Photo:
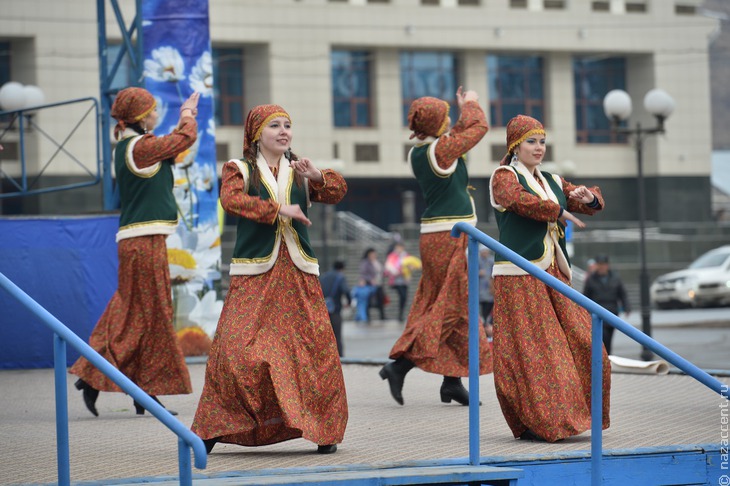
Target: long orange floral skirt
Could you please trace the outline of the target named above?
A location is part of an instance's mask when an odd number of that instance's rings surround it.
[[[189,372],[175,334],[172,321],[173,311],[165,235],[151,235],[120,240],[118,244],[118,288],[91,334],[88,344],[131,380],[150,395],[188,394],[192,392]],[[80,357],[70,370],[99,391],[122,392],[120,388],[84,358]]]
[[[222,442],[250,446],[265,445],[302,437],[319,445],[335,444],[342,442],[348,418],[348,411],[344,381],[336,343],[318,278],[299,270],[291,259],[283,243],[274,268],[263,274],[251,276],[233,276],[209,355],[202,394],[191,430],[204,439],[220,437]]]
[[[582,433],[590,428],[591,350],[591,318],[587,311],[571,300],[530,275],[520,276],[494,276],[494,377],[498,399],[504,416],[514,436],[518,437],[527,429],[550,442]],[[609,428],[610,394],[610,364],[604,347],[603,355],[603,429]],[[554,263],[547,272],[568,285],[567,280]]]
[[[468,282],[466,249],[468,244],[466,234],[454,239],[448,232],[422,233],[420,240],[420,252],[422,260],[422,274],[407,321],[406,328],[391,350],[390,356],[393,360],[403,356],[425,371],[446,376],[459,377],[468,377]],[[479,325],[480,375],[492,372],[492,350],[483,327]]]

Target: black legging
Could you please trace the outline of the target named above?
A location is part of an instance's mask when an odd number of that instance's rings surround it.
[[[399,300],[399,305],[398,320],[402,322],[404,319],[404,312],[406,303],[408,287],[404,284],[400,284],[398,285],[393,285],[390,287],[397,292]]]

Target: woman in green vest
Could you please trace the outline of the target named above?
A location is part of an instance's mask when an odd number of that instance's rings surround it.
[[[478,143],[488,130],[485,114],[478,103],[478,95],[473,91],[463,91],[460,86],[456,95],[460,111],[459,121],[450,129],[449,105],[446,101],[430,97],[419,98],[412,103],[408,114],[409,126],[418,142],[409,153],[408,158],[427,205],[421,219],[420,254],[422,261],[422,273],[403,333],[391,349],[390,356],[394,361],[385,365],[379,372],[382,379],[388,380],[391,396],[403,406],[402,390],[406,374],[414,367],[443,376],[440,392],[440,400],[446,404],[454,401],[462,405],[469,405],[469,395],[460,378],[468,376],[468,318],[467,237],[452,238],[451,233],[452,226],[460,221],[476,225],[477,220],[473,200],[469,192],[468,173],[464,154]],[[492,372],[491,346],[481,325],[480,327],[480,375]]]
[[[591,351],[591,318],[585,309],[497,254],[493,270],[494,300],[493,319],[494,373],[497,394],[503,414],[515,438],[553,442],[581,433],[590,428]],[[500,242],[554,277],[570,285],[571,271],[565,244],[565,225],[571,220],[578,228],[586,225],[572,213],[592,214],[604,208],[600,188],[574,185],[558,176],[540,170],[546,147],[545,130],[539,120],[520,114],[507,124],[507,154],[491,177],[491,203],[495,210]],[[603,429],[609,427],[610,364],[603,350]]]
[[[156,102],[152,94],[142,88],[132,87],[118,92],[110,113],[118,122],[114,131],[118,141],[114,156],[115,170],[121,205],[120,226],[116,238],[118,245],[118,288],[91,334],[88,344],[156,400],[156,395],[189,394],[192,390],[189,373],[173,327],[173,312],[166,238],[175,231],[177,224],[177,207],[172,193],[173,181],[172,165],[176,156],[192,146],[197,138],[196,114],[199,94],[195,93],[181,105],[178,127],[168,135],[157,137],[151,133],[157,122]],[[79,377],[75,387],[83,392],[83,399],[90,412],[97,416],[96,401],[100,391],[122,392],[111,380],[82,356],[69,371]],[[136,414],[144,414],[144,408],[135,402]]]
[[[237,218],[237,235],[230,269],[231,281],[207,362],[204,388],[191,429],[204,440],[209,453],[218,442],[250,446],[267,445],[301,437],[317,444],[317,453],[334,453],[344,436],[348,415],[344,381],[335,338],[318,276],[319,266],[309,241],[307,228],[311,223],[306,214],[312,201],[336,205],[346,194],[347,186],[343,177],[332,169],[318,170],[308,158],[300,158],[291,152],[292,129],[290,116],[279,105],[260,105],[250,111],[244,129],[244,158],[225,163],[222,174],[221,203],[227,213]]]

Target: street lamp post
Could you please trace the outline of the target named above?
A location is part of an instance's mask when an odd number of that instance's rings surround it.
[[[648,135],[665,133],[664,122],[674,109],[674,100],[664,90],[654,89],[647,93],[644,99],[644,108],[656,118],[656,126],[648,128],[642,127],[638,121],[634,128],[618,126],[620,122],[628,119],[632,112],[631,99],[624,90],[612,90],[605,97],[603,101],[604,112],[612,123],[612,128],[615,133],[632,136],[636,153],[639,214],[640,252],[640,297],[642,330],[646,335],[651,336],[651,313],[649,297],[649,279],[646,258],[646,236],[645,232],[646,214],[645,187],[643,161],[643,143]],[[646,361],[651,360],[654,354],[644,345],[641,354],[641,358]]]

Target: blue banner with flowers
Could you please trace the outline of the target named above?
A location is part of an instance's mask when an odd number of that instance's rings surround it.
[[[212,60],[209,30],[208,2],[204,0],[144,0],[142,7],[145,87],[156,97],[159,121],[154,133],[162,136],[174,130],[179,119],[180,105],[194,92],[200,92],[197,120],[198,124],[198,139],[191,148],[178,156],[174,169],[175,184],[173,189],[179,210],[179,225],[176,233],[170,236],[167,241],[175,310],[175,326],[183,344],[183,336],[198,333],[201,329],[212,338],[222,307],[222,302],[216,292],[220,278],[220,236],[218,218],[218,187],[216,171]]]

